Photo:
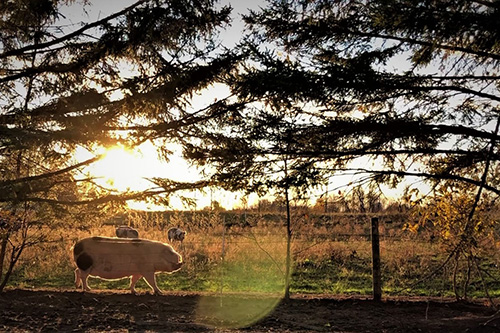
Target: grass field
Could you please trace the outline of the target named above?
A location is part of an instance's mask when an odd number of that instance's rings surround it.
[[[183,256],[185,264],[181,270],[173,274],[159,274],[157,278],[159,287],[164,290],[190,291],[274,293],[283,293],[285,280],[286,236],[285,226],[274,217],[251,217],[251,223],[241,224],[223,224],[224,217],[217,215],[200,218],[197,224],[181,223],[182,216],[176,215],[164,225],[145,220],[134,223],[143,238],[166,241],[166,229],[172,225],[179,225],[189,231],[182,248],[179,244],[172,244]],[[428,277],[433,272],[442,264],[447,255],[445,247],[437,241],[432,242],[424,235],[404,232],[398,222],[390,223],[381,223],[381,252],[383,295],[396,295],[454,296],[453,279],[461,295],[463,283],[469,278],[467,296],[472,297],[485,297],[483,282],[492,297],[500,297],[500,279],[498,245],[492,235],[483,240],[480,261],[483,281],[476,270],[467,271],[465,262],[451,263]],[[371,245],[369,234],[369,219],[347,222],[340,218],[329,224],[314,217],[303,216],[294,221],[292,247],[292,268],[291,293],[360,294],[365,295],[372,292]],[[54,241],[27,249],[18,264],[8,286],[12,287],[33,288],[49,287],[60,288],[73,288],[74,276],[70,248],[79,239],[95,235],[114,236],[114,225],[102,225],[83,230],[50,230],[51,235],[56,235]],[[88,281],[93,289],[128,289],[128,280],[108,281],[92,278]],[[149,290],[142,279],[137,286],[138,291]]]

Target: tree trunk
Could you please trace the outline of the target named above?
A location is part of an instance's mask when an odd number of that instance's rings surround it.
[[[289,192],[288,183],[288,179],[286,181],[285,190],[286,212],[287,239],[286,267],[285,278],[285,300],[289,300],[290,296],[290,292],[291,258],[291,224],[290,207]],[[285,177],[288,177],[287,162],[285,158]]]
[[[12,273],[13,269],[22,253],[26,245],[25,239],[17,250],[15,247],[12,250],[11,259],[10,257],[9,265],[8,269],[0,284],[0,293],[2,292],[6,285]]]
[[[15,261],[11,260],[9,264],[9,265],[8,269],[0,283],[0,293],[3,292],[4,289],[9,279],[15,265]]]
[[[0,282],[3,276],[3,266],[5,261],[5,257],[8,240],[9,236],[9,232],[6,232],[2,237],[0,247]]]

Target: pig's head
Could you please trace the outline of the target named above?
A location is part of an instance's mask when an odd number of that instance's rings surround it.
[[[161,271],[168,272],[174,272],[180,269],[183,265],[182,256],[174,250],[171,246],[167,245],[166,245],[164,249],[161,253],[160,256],[161,256],[160,260],[162,264]]]

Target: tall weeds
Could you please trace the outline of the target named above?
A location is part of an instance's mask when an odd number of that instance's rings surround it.
[[[188,214],[177,212],[169,215],[167,219],[152,215],[131,215],[126,222],[139,230],[140,237],[167,242],[167,229],[172,226],[180,227],[188,231],[184,244],[177,243],[171,244],[183,257],[185,264],[181,270],[173,274],[157,274],[158,283],[161,289],[215,292],[249,292],[282,293],[285,280],[286,232],[283,219],[266,216],[249,216],[244,220],[215,212]],[[335,215],[320,217],[303,215],[296,217],[292,223],[292,269],[291,292],[369,294],[371,286],[371,250],[368,219],[364,222],[361,218],[349,222]],[[412,285],[439,265],[447,250],[436,242],[430,241],[426,235],[410,234],[401,226],[382,223],[381,250],[383,293],[388,294],[443,296],[453,296],[453,267],[445,267],[442,272],[416,286]],[[21,259],[11,280],[10,287],[38,288],[42,287],[73,288],[73,266],[70,248],[79,239],[91,236],[114,236],[115,225],[103,225],[84,230],[72,229],[53,230],[60,238],[56,241],[29,249]],[[500,296],[499,251],[500,243],[494,235],[488,235],[481,242],[484,276],[492,296]],[[109,288],[127,289],[128,281],[106,282],[91,278],[90,285],[96,289]],[[473,287],[468,294],[474,297],[484,296],[478,286],[478,277],[471,275],[469,283]],[[149,290],[145,284],[139,284],[138,289]]]

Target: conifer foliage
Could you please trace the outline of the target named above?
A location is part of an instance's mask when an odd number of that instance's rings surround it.
[[[500,4],[496,1],[341,1],[270,0],[265,8],[244,16],[249,32],[240,46],[250,59],[231,83],[234,92],[245,105],[230,121],[221,122],[219,130],[212,126],[205,147],[192,147],[191,156],[213,161],[226,171],[223,180],[233,179],[235,184],[262,186],[264,182],[254,175],[273,174],[272,161],[289,160],[289,174],[298,186],[315,184],[339,172],[351,172],[370,175],[376,181],[396,185],[406,176],[416,176],[435,182],[465,183],[476,189],[481,187],[498,196],[500,191],[497,175],[500,155],[498,151],[500,38],[497,23],[500,16]]]
[[[0,3],[0,164],[2,171],[0,182],[0,202],[15,203],[26,202],[73,203],[104,202],[132,197],[141,197],[142,193],[130,193],[126,196],[114,196],[111,192],[93,188],[91,179],[74,179],[76,170],[97,160],[100,156],[78,163],[71,157],[75,148],[80,146],[92,151],[97,146],[107,146],[119,142],[129,146],[160,137],[168,141],[179,137],[178,129],[197,118],[187,111],[192,94],[215,81],[236,62],[236,58],[217,49],[217,32],[229,23],[230,6],[216,9],[212,0],[194,1],[159,1],[139,0],[127,7],[118,6],[108,15],[90,16],[87,11],[100,2],[61,0],[7,0]],[[75,191],[75,185],[85,184],[85,191]],[[208,107],[203,117],[210,117],[211,111]],[[68,13],[82,18],[77,22]]]

